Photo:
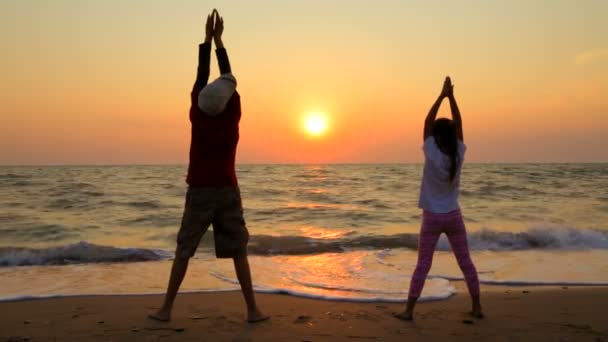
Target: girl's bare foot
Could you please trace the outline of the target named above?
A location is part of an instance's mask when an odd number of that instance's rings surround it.
[[[484,318],[484,315],[480,308],[478,309],[474,309],[473,311],[469,312],[470,315],[475,318],[482,319]]]
[[[472,296],[472,309],[470,313],[471,316],[481,319],[484,318],[480,301],[480,297],[478,296]]]
[[[397,313],[393,314],[394,317],[405,321],[412,321],[413,319],[413,313],[411,312],[403,311],[405,312]]]

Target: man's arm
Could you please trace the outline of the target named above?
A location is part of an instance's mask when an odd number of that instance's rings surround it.
[[[224,27],[223,17],[220,17],[218,12],[214,10],[215,18],[215,27],[213,37],[216,47],[216,56],[217,56],[220,73],[221,74],[231,73],[231,69],[228,56],[222,40],[222,36]]]
[[[231,73],[231,69],[229,60],[226,49],[224,47],[220,48],[216,48],[216,54],[218,62],[220,72],[221,76],[222,74]]]
[[[199,45],[199,52],[197,74],[196,79],[193,88],[192,92],[197,95],[208,82],[210,71],[210,62],[211,42],[205,42]]]
[[[199,93],[208,82],[210,70],[210,62],[211,42],[213,35],[213,13],[207,17],[206,28],[206,34],[204,43],[200,44],[199,47],[198,63],[196,79],[191,94],[193,106],[197,106],[198,98]]]

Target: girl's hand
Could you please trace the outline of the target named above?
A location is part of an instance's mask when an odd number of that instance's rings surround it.
[[[449,76],[445,79],[441,93],[441,97],[449,97],[453,96],[453,85]]]

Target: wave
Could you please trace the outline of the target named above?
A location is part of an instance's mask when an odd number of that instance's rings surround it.
[[[323,189],[310,189],[312,190],[307,190],[297,194],[295,198],[301,199],[307,201],[318,202],[323,203],[320,205],[326,204],[330,206],[333,205],[338,205],[346,203],[340,199],[340,196],[330,193]]]
[[[90,208],[92,205],[80,198],[60,198],[49,202],[45,207],[48,209],[56,210],[59,209],[83,209]]]
[[[5,302],[11,302],[44,299],[76,298],[89,297],[115,297],[122,296],[126,297],[143,296],[155,296],[162,295],[166,292],[159,292],[149,291],[151,292],[106,293],[99,293],[91,292],[68,294],[57,294],[35,295],[26,295],[6,296],[4,297],[0,295],[0,303]],[[241,290],[237,287],[230,287],[228,288],[216,288],[197,290],[180,290],[179,293],[183,294],[210,293],[221,292],[235,292]]]
[[[286,288],[262,287],[255,287],[255,291],[257,292],[273,294],[284,294],[303,298],[333,301],[368,303],[373,302],[396,303],[404,303],[408,297],[406,293],[399,297],[386,297],[379,295],[370,294],[369,296],[345,296],[321,294]],[[448,285],[448,288],[442,293],[431,295],[422,294],[418,301],[421,302],[443,300],[449,298],[456,292],[452,286]]]
[[[253,198],[260,197],[267,197],[278,196],[287,194],[287,192],[283,190],[279,190],[270,188],[256,188],[258,187],[254,188],[248,189],[246,193],[244,191],[244,194]]]
[[[479,280],[480,284],[491,285],[514,286],[512,287],[521,286],[607,286],[608,282],[604,281],[551,281],[529,280],[493,280],[480,278]],[[428,275],[427,279],[442,279],[450,281],[465,281],[464,277],[439,275]],[[479,274],[482,275],[481,271]]]
[[[307,255],[327,253],[341,253],[356,250],[378,250],[403,249],[417,250],[418,234],[404,233],[405,234],[370,236],[356,236],[346,234],[338,238],[325,239],[302,236],[285,236],[251,235],[247,252],[252,255],[266,256],[281,255]],[[468,239],[470,249],[476,251],[558,250],[608,249],[608,231],[581,230],[562,228],[534,228],[527,231],[516,233],[494,231],[486,229],[476,232],[469,233]],[[171,253],[166,251],[137,248],[122,248],[97,245],[86,242],[43,249],[21,248],[0,248],[0,266],[53,265],[80,263],[102,263],[152,261],[169,258]],[[213,246],[212,231],[201,242],[201,248],[205,249]],[[446,251],[450,250],[449,243],[442,238],[437,245],[438,250]]]
[[[360,205],[361,205],[365,207],[371,207],[375,209],[394,209],[389,205],[385,204],[385,202],[375,199],[364,199],[362,200],[357,200],[353,202]]]
[[[157,200],[136,200],[128,201],[108,200],[104,200],[98,204],[105,207],[116,207],[114,206],[123,207],[128,207],[145,210],[147,209],[151,210],[165,208],[169,207],[164,204]]]
[[[0,180],[5,180],[22,179],[26,179],[30,177],[22,175],[11,173],[7,173],[5,174],[0,174]]]
[[[327,284],[309,282],[301,281],[292,277],[288,278],[295,283],[306,287],[311,288],[325,290],[332,290],[350,292],[356,293],[371,294],[380,294],[384,295],[401,296],[406,294],[402,291],[389,291],[377,289],[370,288],[366,288],[347,286],[343,286]],[[440,279],[438,276],[436,279]]]
[[[59,241],[70,238],[77,238],[79,235],[77,231],[69,228],[69,227],[59,224],[32,224],[25,222],[27,223],[9,224],[0,226],[0,233],[5,237],[10,237],[22,241]],[[15,216],[16,220],[23,219],[23,218],[28,219],[28,217],[21,216],[23,217]]]
[[[348,250],[361,249],[408,248],[414,248],[417,246],[418,234],[397,234],[399,235],[381,236],[362,236],[329,240],[312,238],[301,236],[281,236],[259,235],[251,236],[248,249],[249,254],[264,255],[297,255],[327,253],[340,253]]]
[[[6,267],[11,266],[52,265],[60,265],[82,263],[108,263],[127,262],[150,261],[164,259],[168,257],[167,253],[161,251],[155,250],[136,248],[121,248],[97,245],[82,241],[78,243],[64,246],[41,249],[25,248],[0,248],[0,266]]]
[[[313,218],[318,221],[340,222],[351,227],[367,227],[371,225],[377,225],[379,222],[384,223],[402,223],[403,221],[400,217],[392,215],[387,215],[385,210],[379,210],[375,208],[372,210],[361,209],[357,204],[328,204],[315,203],[311,204],[291,204],[287,206],[266,209],[246,208],[246,215],[253,218],[255,221],[262,220],[273,220],[290,223],[297,222],[309,222]]]
[[[144,209],[158,209],[162,207],[162,205],[160,201],[154,200],[142,200],[140,201],[130,201],[125,204],[127,205],[135,208]]]
[[[523,232],[516,233],[495,231],[488,229],[483,229],[478,232],[472,233],[469,238],[472,248],[476,250],[514,250],[537,249],[564,249],[568,250],[585,249],[608,249],[608,231],[603,231],[591,229],[579,229],[559,227],[536,227]]]
[[[29,217],[24,215],[11,213],[0,213],[0,223],[11,223],[19,220],[28,219]],[[0,231],[4,230],[0,228]]]
[[[302,290],[286,287],[278,287],[266,285],[254,285],[254,291],[262,293],[291,295],[304,298],[336,301],[357,302],[373,302],[402,303],[406,301],[407,297],[407,292],[390,292],[364,288],[348,287],[339,287],[322,284],[312,283],[297,283],[311,289],[311,291]],[[423,293],[419,300],[423,302],[447,299],[457,292],[447,279],[443,279],[437,278],[441,281],[439,290],[431,294]],[[238,285],[238,281],[233,278],[225,276],[217,272],[210,271],[209,274],[218,279],[234,285]],[[314,289],[326,290],[345,293],[342,295],[317,293]]]
[[[516,233],[496,231],[485,229],[467,234],[470,249],[475,250],[504,251],[540,249],[561,249],[566,250],[589,249],[608,249],[608,231],[585,229],[542,227]],[[252,254],[265,255],[294,255],[336,252],[358,249],[377,249],[398,248],[417,249],[418,239],[418,234],[412,233],[372,236],[359,236],[328,240],[297,236],[280,236],[256,235],[251,237],[248,251]],[[449,243],[441,239],[436,249],[445,251],[449,249]]]
[[[0,174],[0,185],[5,186],[23,187],[40,185],[45,184],[34,180],[33,181],[32,177],[18,174],[9,173],[7,174]]]
[[[288,288],[264,286],[253,285],[255,293],[290,295],[296,297],[341,302],[370,303],[404,303],[406,300],[406,294],[400,297],[385,297],[379,296],[357,297],[315,294]],[[122,296],[126,297],[143,296],[154,296],[163,295],[165,292],[142,292],[140,293],[89,293],[67,294],[31,295],[27,295],[0,297],[0,302],[11,302],[41,299],[75,298],[96,296],[103,297],[110,297]],[[457,292],[449,284],[442,293],[428,295],[424,294],[420,297],[419,302],[435,301],[447,299]],[[180,294],[216,293],[219,292],[236,292],[240,291],[237,285],[225,288],[194,290],[180,290]]]
[[[128,226],[144,226],[167,227],[176,226],[176,222],[179,222],[176,215],[161,213],[156,213],[158,214],[144,215],[126,219],[116,221]]]
[[[254,292],[259,293],[289,295],[303,298],[345,302],[376,303],[402,303],[406,301],[407,293],[384,296],[372,293],[362,296],[345,296],[311,293],[306,291],[283,287],[264,286],[254,285]],[[0,302],[10,302],[41,299],[76,298],[93,296],[98,297],[113,297],[122,296],[126,297],[145,296],[154,296],[163,295],[165,292],[152,291],[147,292],[107,293],[98,293],[94,292],[55,294],[0,296]],[[541,282],[519,281],[479,281],[483,284],[496,285],[500,285],[512,287],[525,286],[579,286],[583,287],[596,286],[606,286],[608,283],[594,282],[589,283],[575,282]],[[429,294],[423,293],[419,300],[421,302],[444,300],[449,298],[456,293],[455,288],[448,282],[451,280],[461,280],[463,279],[438,276],[429,276],[429,279],[433,279],[446,280],[435,293]],[[214,293],[227,292],[236,292],[240,291],[238,284],[235,280],[216,274],[211,275],[232,285],[226,287],[194,290],[180,290],[180,294]]]
[[[78,190],[89,189],[97,189],[97,185],[85,182],[73,182],[75,183],[70,183],[66,185],[68,189]]]
[[[488,182],[475,189],[468,188],[463,190],[461,194],[466,197],[485,198],[493,197],[497,196],[513,198],[523,198],[548,195],[544,191],[527,186],[521,186],[505,184],[506,185],[497,185],[492,182]]]

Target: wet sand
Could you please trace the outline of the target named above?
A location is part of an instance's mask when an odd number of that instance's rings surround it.
[[[395,319],[392,314],[403,309],[403,304],[336,302],[301,298],[284,295],[258,294],[258,302],[263,311],[272,316],[269,321],[249,325],[245,320],[243,301],[240,292],[182,294],[178,296],[171,323],[163,323],[150,320],[145,317],[161,304],[162,296],[155,295],[135,296],[91,296],[14,301],[0,303],[0,341],[276,341],[440,341],[580,341],[608,341],[608,287],[522,287],[482,286],[482,299],[486,318],[480,320],[469,317],[470,302],[463,282],[456,282],[457,294],[447,300],[419,303],[413,323]]]

